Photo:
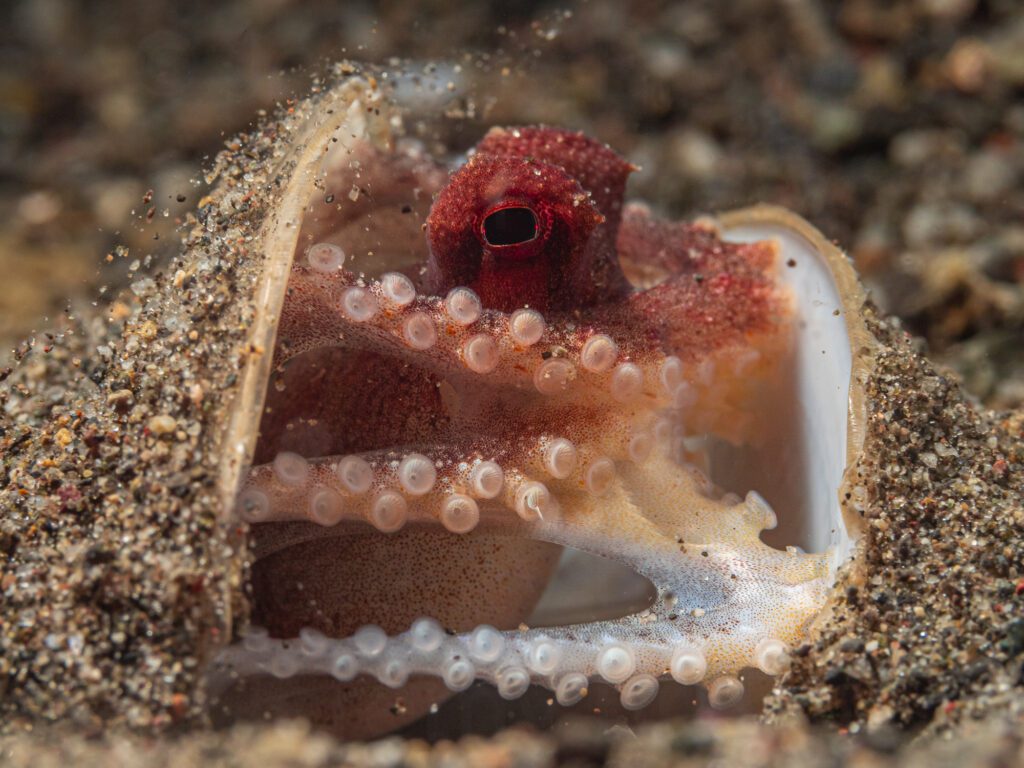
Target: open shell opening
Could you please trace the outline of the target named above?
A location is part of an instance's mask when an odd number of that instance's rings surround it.
[[[426,733],[437,735],[436,706],[462,691],[462,702],[439,707],[457,724],[472,701],[518,701],[518,716],[549,722],[547,699],[583,710],[674,715],[697,699],[725,709],[743,698],[743,685],[785,670],[787,651],[809,632],[840,566],[852,553],[858,531],[855,514],[841,505],[843,474],[861,447],[864,332],[856,315],[863,298],[845,258],[805,221],[768,206],[728,214],[689,235],[765,266],[756,277],[771,289],[773,321],[687,359],[685,349],[645,347],[629,335],[630,323],[614,310],[587,318],[595,331],[581,336],[579,319],[522,307],[511,313],[495,310],[464,285],[437,296],[424,288],[429,251],[421,228],[448,174],[402,133],[402,114],[377,89],[354,77],[317,101],[292,145],[280,207],[260,235],[268,264],[253,325],[253,346],[267,351],[249,363],[226,444],[234,449],[222,476],[226,507],[252,525],[254,630],[239,626],[239,639],[212,664],[215,712],[239,716],[302,714],[351,737],[378,734],[427,717]],[[671,285],[678,270],[619,247],[622,266],[638,294]]]

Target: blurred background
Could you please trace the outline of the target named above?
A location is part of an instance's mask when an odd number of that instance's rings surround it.
[[[958,370],[977,397],[998,408],[1024,404],[1024,5],[1016,0],[733,0],[541,2],[406,0],[382,2],[267,0],[3,0],[0,4],[0,336],[3,349],[51,324],[72,300],[113,292],[131,269],[176,248],[175,224],[204,195],[203,170],[231,136],[288,99],[301,98],[328,63],[343,57],[385,63],[395,58],[443,64],[476,85],[448,105],[453,120],[470,116],[473,124],[543,122],[585,129],[644,167],[632,181],[631,196],[648,200],[664,213],[682,217],[764,201],[790,206],[848,249],[877,302],[925,339],[933,356]]]

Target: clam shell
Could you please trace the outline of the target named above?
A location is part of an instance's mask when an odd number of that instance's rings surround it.
[[[245,578],[249,560],[244,533],[233,516],[235,496],[252,455],[270,370],[275,331],[304,208],[323,168],[326,147],[346,140],[343,123],[384,146],[391,140],[390,112],[382,93],[365,79],[340,72],[335,84],[243,138],[216,163],[217,186],[192,219],[182,254],[174,265],[135,287],[136,298],[95,316],[84,310],[47,351],[32,350],[2,385],[4,485],[0,488],[1,540],[10,561],[3,586],[20,631],[3,635],[0,662],[9,682],[1,705],[8,716],[38,721],[71,717],[80,723],[119,722],[150,728],[204,717],[204,667],[246,622]],[[978,410],[949,379],[916,354],[894,326],[877,318],[844,255],[801,218],[777,208],[759,207],[717,217],[727,238],[778,236],[802,256],[816,259],[833,281],[851,360],[832,371],[831,386],[848,386],[848,406],[838,424],[816,424],[807,434],[830,428],[826,471],[809,491],[834,511],[812,537],[833,537],[839,553],[853,555],[809,640],[809,651],[780,682],[773,711],[801,710],[813,717],[834,717],[841,707],[833,689],[865,706],[844,718],[920,720],[935,709],[901,687],[899,674],[860,679],[857,687],[836,680],[838,665],[867,652],[897,666],[893,642],[910,652],[933,653],[928,630],[958,619],[958,633],[944,635],[951,659],[982,637],[991,650],[974,678],[922,671],[918,681],[926,690],[967,701],[1022,652],[1006,612],[992,609],[1021,591],[1021,416],[998,418]],[[850,589],[885,597],[894,617],[879,624],[869,600],[852,599]],[[960,569],[984,561],[990,576],[945,575],[945,564]],[[124,696],[125,686],[145,692],[137,700]],[[893,702],[888,711],[874,702],[883,696]],[[959,550],[964,541],[974,547],[968,559]],[[903,623],[921,628],[907,635]]]

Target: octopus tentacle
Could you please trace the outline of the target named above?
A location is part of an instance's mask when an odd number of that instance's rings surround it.
[[[677,277],[624,303],[594,310],[583,328],[565,313],[529,315],[526,327],[516,325],[517,314],[485,309],[470,289],[456,286],[446,297],[418,296],[410,279],[396,273],[368,282],[341,270],[326,274],[298,266],[293,277],[293,300],[282,315],[279,359],[325,347],[382,351],[441,377],[452,390],[447,441],[307,460],[293,453],[280,453],[271,464],[255,467],[239,498],[242,517],[254,523],[307,521],[318,524],[288,542],[339,534],[326,530],[342,524],[367,523],[388,534],[408,525],[440,525],[453,534],[499,532],[571,547],[622,562],[656,584],[660,600],[653,617],[692,625],[690,633],[663,637],[645,654],[659,661],[639,674],[656,676],[665,670],[674,648],[700,648],[701,657],[731,659],[732,666],[715,660],[711,668],[727,675],[758,661],[752,641],[793,642],[824,588],[828,558],[775,551],[758,540],[760,530],[774,527],[774,512],[758,497],[719,497],[696,465],[702,451],[687,440],[687,415],[696,412],[722,436],[747,432],[742,409],[771,367],[755,345],[778,346],[778,323],[765,319],[764,305],[785,306],[771,291],[757,292],[756,271],[723,287],[763,307],[721,326],[679,332],[669,323],[645,321],[648,332],[624,331],[629,321],[650,316],[650,308],[675,302],[698,314],[720,298],[693,292],[692,285]],[[558,691],[580,676],[601,677],[600,668],[579,664],[541,681]],[[599,628],[632,654],[636,616]],[[430,344],[412,343],[407,321],[418,316],[430,323]],[[597,641],[569,627],[545,630],[552,639],[574,638],[591,652]],[[361,315],[344,306],[344,296],[357,289],[374,310]],[[492,356],[484,366],[468,352],[477,339],[486,339]],[[625,685],[624,701],[638,701],[650,684]],[[405,659],[406,673],[430,671],[427,659]],[[490,394],[456,402],[467,386],[481,387]],[[679,619],[678,594],[689,594],[688,619]],[[384,679],[395,679],[395,668],[372,668]],[[751,640],[752,627],[777,631]],[[767,617],[788,616],[778,627]],[[735,694],[735,684],[717,686]]]
[[[602,390],[616,402],[627,403],[638,397],[661,404],[698,398],[693,388],[711,384],[716,357],[726,357],[737,374],[779,351],[778,320],[785,302],[753,278],[731,274],[729,284],[710,293],[687,279],[675,278],[620,305],[595,308],[585,326],[570,315],[559,312],[547,318],[534,310],[524,309],[509,313],[479,308],[477,296],[468,287],[454,287],[445,298],[417,295],[411,281],[396,272],[368,282],[344,270],[326,276],[301,267],[293,275],[292,299],[282,312],[276,361],[279,366],[301,353],[332,346],[388,352],[444,376],[480,374],[504,384],[552,395],[567,393],[577,378],[595,398]],[[664,319],[683,312],[695,320],[680,327]],[[729,303],[731,313],[722,313],[720,304]],[[734,297],[747,297],[746,307]]]
[[[329,640],[307,630],[298,641],[274,641],[258,635],[223,660],[241,674],[258,668],[279,676],[320,672],[344,679],[370,673],[386,685],[398,686],[412,674],[438,674],[452,690],[461,690],[475,678],[490,680],[509,696],[520,695],[529,682],[553,689],[561,703],[572,704],[584,695],[591,681],[604,681],[618,686],[625,707],[643,706],[657,691],[659,678],[667,674],[688,685],[708,678],[711,703],[724,706],[743,691],[734,675],[743,666],[754,666],[776,675],[785,663],[786,648],[797,642],[828,584],[828,556],[775,551],[758,540],[758,532],[774,525],[774,514],[756,494],[736,503],[705,497],[698,477],[683,472],[670,487],[657,489],[638,500],[626,492],[630,472],[659,471],[657,463],[622,469],[628,475],[598,500],[578,492],[553,515],[512,522],[494,502],[482,502],[480,527],[567,545],[624,562],[658,586],[658,601],[646,612],[612,621],[502,633],[487,626],[452,637],[421,623],[391,639],[370,627],[343,640]],[[663,449],[659,461],[669,461]]]
[[[322,525],[336,524],[342,520],[368,520],[384,532],[389,528],[379,506],[384,497],[402,506],[401,523],[441,524],[453,533],[502,532],[568,546],[622,562],[655,583],[659,599],[646,613],[608,622],[489,635],[489,643],[501,652],[476,652],[482,630],[447,640],[446,651],[420,649],[411,633],[379,641],[380,650],[366,651],[358,637],[327,642],[314,654],[304,645],[283,641],[235,652],[224,660],[241,672],[255,663],[280,676],[313,671],[337,675],[372,674],[387,685],[403,681],[411,674],[438,674],[455,691],[477,676],[508,687],[507,670],[516,669],[515,679],[528,682],[519,669],[530,670],[530,655],[545,638],[565,658],[546,672],[533,670],[527,680],[563,692],[558,700],[571,703],[565,680],[577,680],[580,692],[594,679],[621,685],[623,705],[637,704],[651,692],[651,681],[629,683],[637,674],[656,679],[667,671],[686,682],[698,682],[673,669],[704,665],[712,679],[712,702],[724,703],[737,692],[736,685],[713,682],[748,665],[776,671],[787,646],[797,642],[827,587],[829,556],[776,551],[759,541],[759,531],[775,526],[775,514],[756,493],[743,500],[708,497],[705,479],[671,460],[669,447],[662,443],[644,463],[613,462],[615,474],[601,496],[562,480],[560,503],[548,502],[542,515],[519,508],[509,515],[510,495],[488,491],[461,494],[451,483],[457,473],[435,473],[434,462],[419,454],[361,458],[366,466],[346,467],[346,458],[302,467],[302,459],[288,455],[273,468],[254,469],[250,490],[276,488],[272,503],[288,520],[303,496],[310,510],[321,493],[334,493],[339,500],[338,517],[315,520]],[[462,528],[463,516],[445,517],[445,504],[460,500],[471,506],[471,523]],[[471,668],[453,665],[466,657],[477,660]],[[528,477],[514,470],[503,473],[507,485],[513,477]],[[660,483],[643,482],[642,474],[658,476]],[[690,654],[683,663],[676,658],[681,649]],[[462,479],[473,473],[462,467]]]
[[[284,309],[280,329],[280,343],[275,357],[279,366],[301,353],[336,345],[345,349],[383,351],[442,377],[457,379],[469,377],[483,386],[535,391],[553,400],[575,397],[580,387],[594,400],[625,404],[640,398],[666,406],[672,394],[660,381],[667,358],[651,343],[617,344],[609,335],[564,330],[569,323],[563,316],[554,316],[550,322],[531,310],[508,313],[483,309],[472,322],[454,319],[447,299],[417,296],[399,304],[386,298],[386,281],[369,281],[360,286],[354,275],[341,272],[328,278],[299,272],[295,279],[295,295],[302,297],[301,310]],[[363,307],[373,306],[373,312],[355,313],[344,304],[351,291],[358,291]],[[468,289],[458,287],[448,295],[474,296]]]
[[[664,625],[623,624],[604,621],[568,631],[562,628],[503,632],[483,624],[469,633],[449,636],[437,625],[418,623],[401,635],[387,637],[372,627],[364,627],[363,635],[337,641],[307,630],[297,641],[274,640],[258,632],[247,637],[243,646],[234,649],[223,659],[241,674],[268,673],[284,679],[298,674],[326,674],[346,683],[361,674],[371,675],[388,687],[401,688],[412,675],[437,675],[453,691],[464,690],[477,679],[493,683],[504,699],[521,697],[532,683],[554,691],[558,703],[568,706],[583,700],[593,682],[605,682],[616,686],[625,709],[640,709],[654,700],[666,670],[680,683],[693,684],[709,678],[709,699],[713,706],[724,709],[742,696],[743,684],[732,675],[718,675],[702,649],[700,637],[665,629]],[[754,642],[755,654],[766,672],[778,673],[784,664],[785,649],[779,640]]]
[[[238,675],[322,673],[347,682],[363,673],[398,688],[412,675],[438,675],[453,692],[485,678],[511,699],[534,683],[550,688],[562,704],[578,701],[595,680],[616,685],[626,708],[642,707],[656,695],[661,678],[707,685],[711,702],[722,707],[742,694],[739,671],[751,665],[775,675],[785,667],[787,649],[800,641],[829,584],[832,555],[774,550],[759,539],[778,519],[761,496],[724,493],[707,478],[712,442],[755,445],[764,433],[762,399],[789,358],[794,316],[791,301],[776,279],[778,251],[771,243],[727,244],[706,226],[661,223],[643,209],[622,206],[622,192],[632,166],[606,147],[579,134],[542,128],[493,131],[436,197],[426,226],[429,256],[421,268],[369,277],[348,270],[334,238],[312,243],[292,272],[273,357],[280,375],[268,409],[260,456],[239,494],[239,515],[253,525],[259,581],[270,588],[258,610],[275,634],[301,633],[289,640],[255,633],[225,654],[221,663]],[[518,556],[535,564],[529,589],[541,587],[559,545],[618,562],[653,584],[657,597],[643,612],[586,624],[511,631],[531,597],[504,584],[502,595],[524,594],[514,610],[469,631],[479,614],[456,611],[451,634],[424,618],[405,631],[411,606],[375,619],[368,607],[379,605],[374,557],[389,557],[408,543],[394,574],[512,570]],[[353,613],[323,585],[348,572],[343,557],[373,597]],[[443,584],[429,596],[446,610],[458,586]],[[409,178],[434,178],[429,163],[406,162]],[[485,566],[476,552],[520,539]],[[312,592],[300,607],[288,600]]]

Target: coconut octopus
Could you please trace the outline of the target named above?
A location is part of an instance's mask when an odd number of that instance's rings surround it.
[[[645,708],[666,680],[705,687],[712,707],[729,707],[744,695],[739,672],[749,666],[778,675],[818,614],[850,543],[836,497],[844,466],[850,367],[849,335],[833,285],[841,256],[824,265],[797,236],[748,221],[725,237],[714,222],[679,223],[659,219],[644,205],[623,203],[627,177],[635,168],[610,148],[584,134],[550,127],[493,128],[451,175],[413,144],[387,147],[365,140],[368,111],[357,99],[336,130],[316,192],[304,211],[277,328],[273,367],[252,466],[237,497],[236,513],[253,527],[253,626],[216,664],[263,708],[268,696],[321,720],[357,722],[400,688],[412,717],[443,696],[485,679],[506,699],[520,698],[532,684],[549,688],[562,706],[581,701],[595,681],[616,686],[625,710]],[[565,607],[531,619],[545,589],[579,564],[580,552],[618,563],[646,580],[652,594],[630,601],[609,591],[604,617],[580,618]],[[770,547],[760,537],[780,521],[754,481],[780,510],[785,536],[819,551]],[[778,425],[797,410],[813,429],[827,445],[812,445]],[[785,459],[795,449],[820,469],[797,478],[802,462]],[[394,235],[425,212],[424,234]],[[810,362],[803,347],[836,335]],[[386,270],[388,250],[401,252],[400,269]],[[262,695],[259,686],[276,679],[287,687]]]

